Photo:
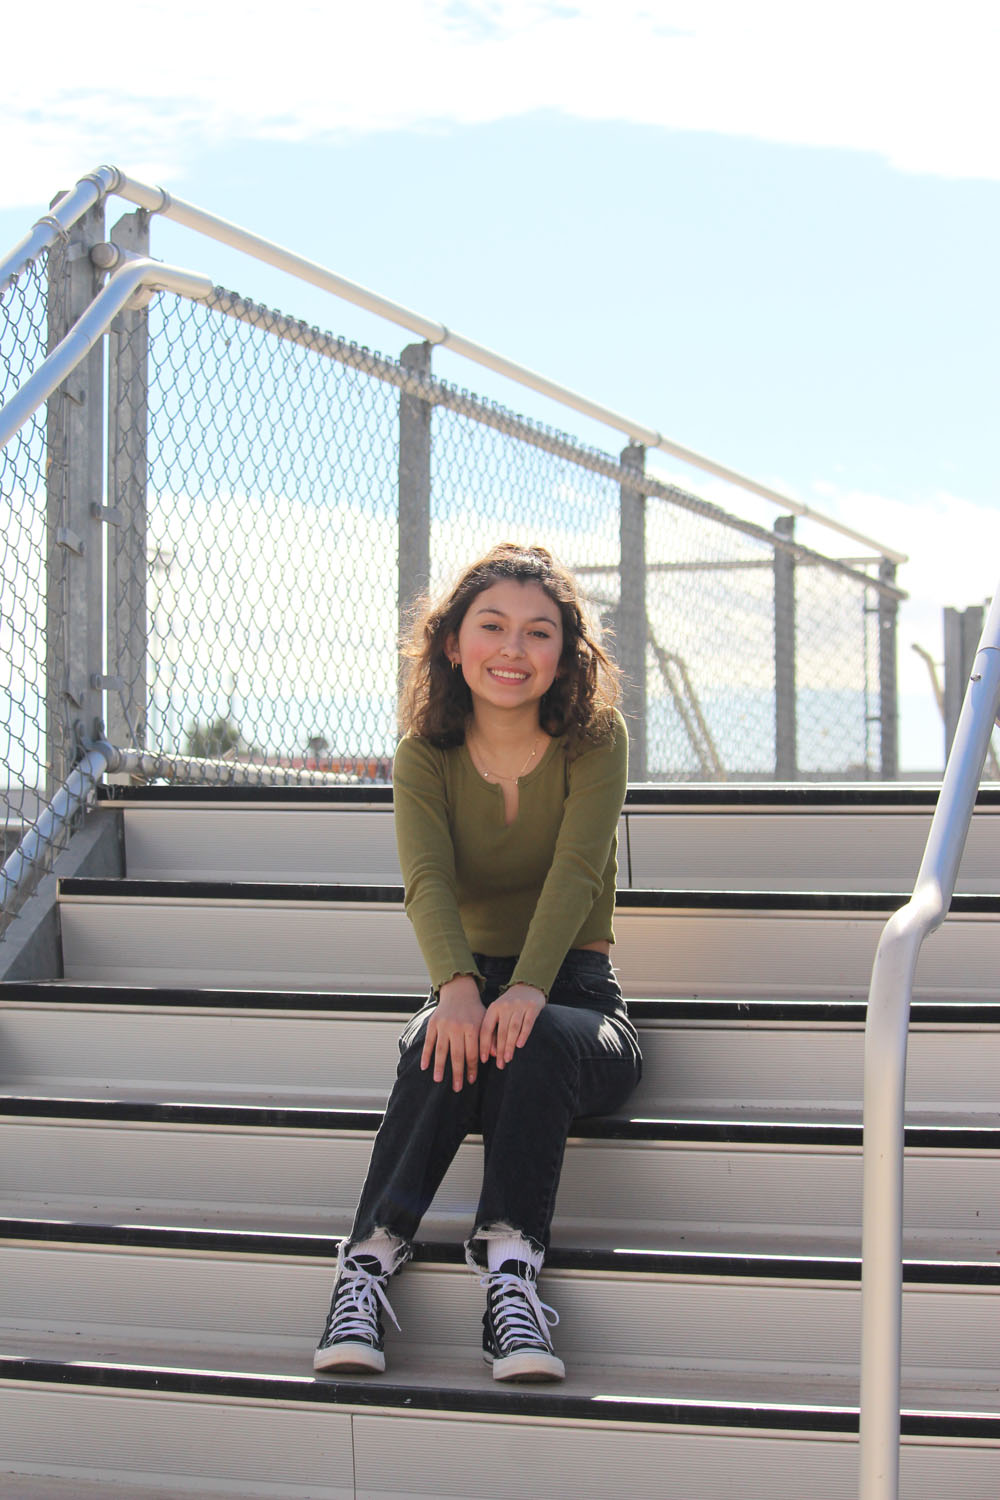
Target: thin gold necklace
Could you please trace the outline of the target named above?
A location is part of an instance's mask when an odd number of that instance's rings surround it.
[[[506,776],[484,768],[478,755],[473,756],[470,738],[467,733],[466,740],[475,768],[480,771],[484,779],[511,783],[516,786],[536,754],[539,742],[537,737],[533,743],[532,747],[524,763],[516,775],[512,776]]]

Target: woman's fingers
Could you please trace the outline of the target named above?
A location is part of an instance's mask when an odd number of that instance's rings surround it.
[[[479,1031],[484,1011],[477,998],[473,1005],[453,1006],[442,1003],[432,1014],[428,1022],[419,1066],[424,1070],[433,1065],[434,1082],[441,1083],[450,1070],[452,1085],[455,1091],[460,1091],[466,1082],[473,1083],[478,1075],[479,1057]]]
[[[480,1058],[484,1063],[491,1054],[495,1056],[498,1068],[502,1068],[512,1060],[516,1048],[524,1046],[532,1030],[538,1015],[546,1002],[542,992],[526,985],[516,985],[502,995],[488,1007],[480,1034]]]
[[[420,1061],[420,1067],[422,1071],[427,1069],[434,1054],[436,1043],[436,1029],[434,1024],[435,1018],[433,1012],[425,1030],[425,1036]]]
[[[512,1060],[516,1048],[524,1045],[528,1038],[532,1029],[540,1007],[527,1006],[522,1010],[514,1010],[510,1016],[502,1039],[498,1034],[497,1057],[498,1066],[504,1066]]]
[[[496,1035],[498,1016],[495,1003],[488,1007],[479,1034],[479,1059],[482,1064],[486,1063],[492,1055],[496,1055]]]
[[[479,1000],[442,999],[428,1021],[420,1062],[421,1070],[433,1066],[433,1081],[441,1083],[450,1071],[453,1089],[459,1092],[466,1082],[474,1083],[480,1066],[494,1056],[500,1069],[512,1060],[516,1048],[524,1045],[545,1002],[542,992],[526,985],[514,985],[484,1011]]]

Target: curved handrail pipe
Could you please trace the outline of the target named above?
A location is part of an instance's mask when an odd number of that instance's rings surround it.
[[[56,844],[62,832],[85,805],[105,771],[119,753],[108,743],[100,742],[87,751],[70,773],[65,782],[3,865],[0,875],[0,911],[9,908],[11,897],[20,887],[28,891],[43,869],[45,858],[50,848]]]
[[[949,909],[1000,700],[1000,591],[998,587],[984,627],[912,897],[886,924],[877,948],[870,985],[865,1038],[863,1124],[862,1311],[860,1409],[860,1500],[898,1500],[901,1361],[905,1069],[911,996],[922,941],[942,923]]]
[[[82,360],[106,330],[115,317],[130,301],[136,292],[170,290],[201,301],[215,290],[211,278],[146,258],[125,261],[109,278],[94,300],[61,341],[0,410],[0,449],[4,446]]]
[[[865,546],[894,564],[906,562],[907,555],[888,547],[800,501],[713,460],[636,421],[451,330],[447,325],[422,315],[281,246],[156,187],[136,180],[114,167],[103,166],[83,183],[98,179],[108,183],[107,191],[236,249],[402,327],[434,345],[444,347],[585,416],[626,435],[630,441],[666,453],[698,469],[756,495],[800,517],[807,518]],[[37,227],[39,250],[61,232],[49,221],[72,222],[63,206],[73,195],[69,193]],[[13,255],[0,265],[0,289],[14,262]],[[76,218],[90,205],[90,199],[81,203]]]

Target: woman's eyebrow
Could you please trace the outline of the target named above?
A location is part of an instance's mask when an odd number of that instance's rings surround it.
[[[495,615],[503,619],[507,618],[506,614],[502,611],[492,606],[482,606],[474,612],[478,614],[488,614]],[[547,623],[555,627],[559,622],[553,617],[542,615],[538,615],[529,619],[524,623],[531,624],[542,622]]]

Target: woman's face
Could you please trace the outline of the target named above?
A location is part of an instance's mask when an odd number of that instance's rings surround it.
[[[499,708],[518,709],[540,700],[556,678],[563,649],[563,630],[560,610],[539,583],[502,579],[475,596],[458,631],[448,643],[447,651],[450,661],[459,663],[474,702]]]

